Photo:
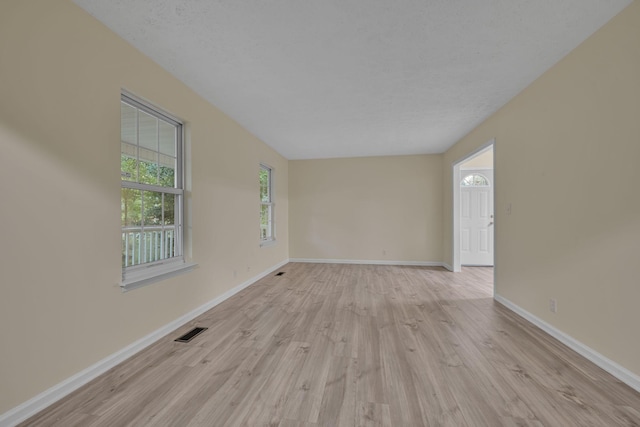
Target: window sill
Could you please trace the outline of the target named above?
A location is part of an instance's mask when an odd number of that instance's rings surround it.
[[[269,240],[265,240],[260,242],[260,247],[264,247],[271,246],[276,244],[276,240],[275,239],[271,239]]]
[[[192,270],[197,267],[198,264],[191,262],[181,262],[179,263],[173,263],[165,265],[157,266],[128,273],[120,284],[123,292],[126,292],[135,289],[172,277],[185,273]]]

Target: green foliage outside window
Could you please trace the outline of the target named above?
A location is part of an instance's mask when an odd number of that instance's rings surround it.
[[[260,214],[260,236],[261,240],[271,239],[273,237],[272,222],[273,218],[272,217],[273,206],[271,205],[272,201],[271,186],[272,185],[271,180],[272,179],[271,170],[266,167],[261,166],[259,173],[261,207]]]
[[[259,173],[260,189],[260,197],[262,202],[270,202],[269,185],[269,181],[270,175],[268,170],[261,168]]]
[[[165,225],[175,224],[175,196],[171,194],[156,192],[122,188],[121,206],[122,226],[141,226],[144,219],[144,226]],[[173,168],[142,161],[138,163],[136,159],[122,155],[121,160],[121,173],[123,180],[129,180],[139,182],[150,183],[164,187],[174,187],[175,177],[175,172]]]

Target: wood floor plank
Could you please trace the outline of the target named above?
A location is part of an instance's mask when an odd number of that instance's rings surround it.
[[[325,426],[346,426],[355,425],[356,405],[355,382],[356,384],[356,360],[348,357],[332,357],[330,368],[325,387],[319,415],[318,424]]]
[[[280,268],[286,275],[265,277],[20,425],[25,426],[178,426],[346,426],[534,426],[640,426],[640,394],[493,300],[492,295],[493,272],[492,268],[464,268],[462,273],[451,273],[441,268],[396,266],[292,263]],[[189,343],[177,343],[172,340],[197,325],[209,328]]]
[[[374,403],[370,402],[359,402],[357,408],[355,425],[365,427],[393,427],[389,410],[389,406],[385,404]]]
[[[314,423],[304,422],[299,421],[295,420],[284,419],[279,423],[277,427],[317,427],[318,425]]]
[[[309,353],[306,359],[293,389],[290,394],[285,410],[284,415],[285,419],[294,420],[298,420],[304,422],[317,423],[321,407],[326,384],[329,373],[332,351],[332,347],[325,344],[327,339],[317,332],[309,348]]]
[[[256,396],[250,404],[246,406],[247,410],[244,419],[238,417],[228,425],[278,425],[283,418],[286,406],[291,396],[295,391],[295,386],[309,351],[310,344],[305,342],[290,341],[282,357],[282,363],[278,363],[274,370],[270,373],[269,380],[263,383]]]

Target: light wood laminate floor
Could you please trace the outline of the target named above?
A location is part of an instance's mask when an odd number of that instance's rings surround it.
[[[491,268],[466,268],[456,275],[440,268],[298,263],[284,266],[285,275],[266,277],[22,424],[30,426],[405,426],[640,426],[640,394],[628,387],[491,299],[493,274]],[[187,344],[172,341],[196,325],[210,328]]]

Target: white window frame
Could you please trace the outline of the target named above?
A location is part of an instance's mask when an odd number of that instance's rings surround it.
[[[175,211],[174,216],[175,230],[175,248],[173,257],[126,267],[122,266],[122,279],[120,285],[124,292],[144,286],[193,269],[197,265],[192,262],[186,262],[184,255],[184,196],[185,168],[183,139],[184,141],[184,125],[180,120],[157,107],[127,92],[122,91],[121,96],[121,102],[136,108],[176,127],[176,160],[175,183],[174,187],[166,187],[123,180],[121,178],[121,188],[143,190],[175,195]]]
[[[260,171],[268,171],[268,188],[269,200],[265,202],[260,198],[259,222],[260,230],[260,246],[266,246],[274,244],[276,240],[275,229],[275,214],[274,191],[274,168],[264,163],[260,163]],[[268,223],[267,236],[263,238],[262,223],[262,210],[264,206],[268,206],[270,220]]]

